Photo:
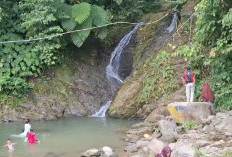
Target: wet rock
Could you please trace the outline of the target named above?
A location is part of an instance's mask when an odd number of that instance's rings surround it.
[[[168,105],[168,109],[172,117],[176,122],[181,123],[185,122],[186,121],[196,121],[200,123],[201,123],[207,119],[211,114],[211,106],[209,103],[203,102],[191,102],[193,103],[185,102],[176,102]]]
[[[139,109],[136,104],[134,100],[140,91],[142,87],[142,83],[138,81],[134,81],[132,82],[127,80],[126,79],[120,88],[120,92],[118,92],[114,100],[111,105],[109,112],[109,115],[113,117],[120,118],[125,118],[132,117]]]
[[[100,153],[98,149],[94,148],[92,149],[90,149],[85,152],[80,156],[82,157],[99,157],[100,155]]]

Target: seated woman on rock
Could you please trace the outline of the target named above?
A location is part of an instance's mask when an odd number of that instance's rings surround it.
[[[170,147],[169,146],[165,146],[162,150],[161,153],[157,154],[156,157],[171,157],[171,153],[172,151]]]

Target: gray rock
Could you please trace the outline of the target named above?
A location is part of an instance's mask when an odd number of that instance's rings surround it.
[[[154,157],[156,154],[160,153],[165,145],[162,141],[155,139],[153,139],[149,144],[147,148],[148,149],[147,152],[147,157]],[[145,148],[144,151],[146,148],[145,146]]]
[[[182,143],[183,144],[176,145],[172,153],[171,157],[196,157],[195,150],[191,147],[187,145]]]
[[[138,151],[138,148],[136,144],[131,145],[127,146],[124,148],[124,151],[133,153]]]
[[[164,116],[163,115],[159,115],[153,112],[150,114],[149,115],[145,120],[146,121],[151,123],[155,123],[162,119],[164,119]]]
[[[159,125],[160,131],[162,135],[161,140],[165,142],[170,143],[175,142],[178,135],[179,134],[175,131],[177,127],[176,123],[175,123],[171,121],[164,120],[160,120],[159,123]]]
[[[136,147],[139,149],[143,147],[144,147],[148,146],[150,142],[148,141],[144,141],[140,140],[136,142]]]
[[[105,146],[100,149],[101,155],[101,157],[116,157],[116,155],[110,147]]]
[[[82,157],[99,157],[100,155],[100,153],[98,149],[94,148],[92,149],[90,149],[85,152],[80,156]]]

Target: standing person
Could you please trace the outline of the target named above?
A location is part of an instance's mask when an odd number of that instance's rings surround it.
[[[29,134],[28,135],[28,142],[32,144],[36,143],[40,143],[40,142],[37,138],[36,140],[36,135],[34,131],[32,130],[34,129],[31,129]]]
[[[194,98],[194,92],[195,84],[195,80],[194,75],[195,77],[195,73],[191,71],[191,67],[189,66],[187,66],[186,69],[187,70],[186,73],[183,74],[183,83],[186,88],[186,92],[187,102],[193,102]]]
[[[16,143],[12,143],[10,138],[9,140],[8,138],[6,145],[2,146],[5,147],[3,148],[8,147],[9,152],[13,152],[15,149],[14,150],[14,145],[18,144]]]
[[[24,129],[23,129],[21,134],[17,135],[11,135],[11,137],[24,138],[25,138],[25,142],[26,141],[27,135],[30,131],[31,127],[30,120],[29,119],[25,119],[24,122],[25,122]]]

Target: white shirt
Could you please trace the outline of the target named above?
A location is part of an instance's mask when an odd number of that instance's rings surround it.
[[[26,138],[27,133],[30,132],[31,127],[32,126],[28,123],[24,125],[24,130],[23,134]]]

